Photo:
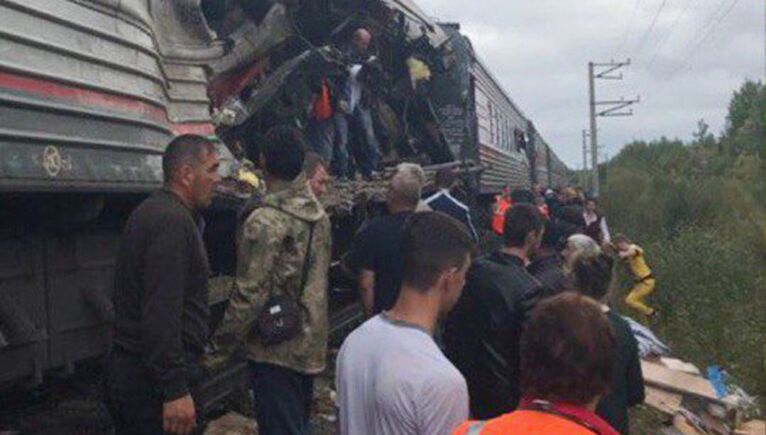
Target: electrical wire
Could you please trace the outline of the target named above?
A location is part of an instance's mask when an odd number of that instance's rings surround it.
[[[641,0],[637,0],[634,2],[634,6],[624,33],[621,39],[620,43],[616,49],[618,56],[627,43],[628,37],[632,28],[635,17]]]
[[[664,38],[663,37],[655,48],[654,53],[647,65],[649,68],[653,65],[661,51],[670,39],[674,33],[680,21],[685,15],[689,9],[693,1],[694,0],[687,0],[685,6],[676,17],[670,27],[670,30],[666,34]]]
[[[688,50],[687,54],[681,62],[680,61],[678,67],[671,71],[668,77],[671,77],[682,70],[687,68],[690,66],[690,62],[698,49],[707,41],[709,37],[713,35],[713,30],[724,21],[739,2],[739,0],[733,0],[721,15],[713,23],[696,43]]]
[[[636,55],[638,55],[648,39],[648,38],[654,29],[656,25],[658,19],[663,10],[667,4],[668,0],[662,0],[661,4],[653,17],[649,27],[647,29],[640,40],[635,51]]]

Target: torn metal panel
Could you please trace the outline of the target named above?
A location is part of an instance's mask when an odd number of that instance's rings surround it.
[[[210,31],[200,5],[200,0],[151,0],[150,8],[152,21],[151,26],[159,46],[160,52],[166,60],[187,63],[212,60],[218,58],[224,54],[225,46],[223,41],[216,41],[214,33]]]
[[[275,3],[261,21],[257,24],[248,19],[235,31],[227,39],[233,42],[233,46],[226,55],[211,62],[209,66],[214,76],[245,66],[262,57],[287,39],[292,33],[292,26],[287,14],[286,7],[280,3]]]
[[[415,40],[425,36],[433,47],[440,47],[447,42],[449,38],[445,31],[437,23],[433,21],[411,0],[380,0],[382,4],[393,10],[397,11],[403,14],[411,23],[406,26],[407,36],[410,40]]]
[[[292,74],[301,75],[309,75],[313,72],[318,78],[331,69],[331,65],[337,63],[337,55],[331,47],[323,47],[322,48],[307,50],[295,57],[285,62],[262,81],[258,87],[254,89],[251,96],[245,102],[237,99],[227,104],[216,118],[217,122],[224,125],[233,126],[241,125],[252,117],[261,113],[273,101],[275,97],[288,90],[285,85]],[[296,104],[291,106],[292,111],[301,112],[306,105]],[[308,101],[308,95],[302,96]],[[269,109],[276,109],[273,105]]]

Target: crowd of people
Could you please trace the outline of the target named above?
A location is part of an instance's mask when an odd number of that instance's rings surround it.
[[[480,254],[478,246],[487,231],[476,224],[468,207],[452,195],[459,178],[450,168],[442,168],[436,175],[437,192],[423,199],[426,176],[418,165],[402,163],[387,184],[387,213],[365,223],[357,232],[345,266],[355,274],[366,321],[345,339],[336,360],[338,427],[341,434],[628,434],[628,408],[644,401],[644,391],[636,341],[628,325],[611,304],[616,262],[625,260],[637,281],[626,302],[649,317],[657,313],[642,300],[655,288],[654,278],[644,259],[643,250],[621,235],[612,237],[594,199],[584,199],[572,188],[505,192],[497,201],[503,215],[486,227],[499,233],[500,248]],[[132,214],[126,226],[116,267],[114,343],[107,363],[106,400],[118,434],[188,434],[198,430],[193,391],[200,381],[238,354],[247,359],[259,434],[308,434],[315,377],[326,370],[328,334],[328,276],[331,260],[331,223],[319,200],[329,176],[326,162],[309,152],[300,131],[282,125],[268,131],[259,159],[268,190],[240,219],[236,283],[220,327],[211,336],[208,330],[207,282],[209,271],[203,240],[201,211],[210,204],[219,163],[212,143],[205,138],[186,134],[173,140],[163,156],[165,187],[144,201]]]

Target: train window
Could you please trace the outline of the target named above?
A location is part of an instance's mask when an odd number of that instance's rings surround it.
[[[491,144],[496,144],[495,125],[494,108],[492,103],[490,101],[488,104],[489,119],[490,141]]]
[[[526,150],[527,143],[527,139],[525,133],[521,130],[519,129],[515,129],[514,135],[516,151],[521,152],[522,150]]]
[[[507,118],[505,118],[503,123],[504,129],[503,135],[504,149],[509,152],[512,151],[511,147],[512,141],[510,136],[511,136],[510,124]]]

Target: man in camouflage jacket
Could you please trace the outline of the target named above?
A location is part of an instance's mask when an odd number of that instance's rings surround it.
[[[261,434],[307,434],[313,389],[313,377],[324,370],[328,330],[327,291],[331,249],[331,226],[328,216],[310,189],[305,175],[301,173],[304,157],[300,133],[290,127],[275,127],[266,137],[261,163],[265,170],[268,191],[261,206],[253,211],[244,223],[239,248],[236,285],[222,323],[214,337],[216,351],[207,358],[206,364],[212,368],[229,358],[244,341],[245,355],[250,365],[252,385],[256,399],[256,416]],[[292,295],[305,310],[303,328],[294,338],[275,344],[265,344],[253,326],[272,295]],[[308,267],[305,287],[301,289],[305,261]],[[311,252],[307,253],[311,236]]]

